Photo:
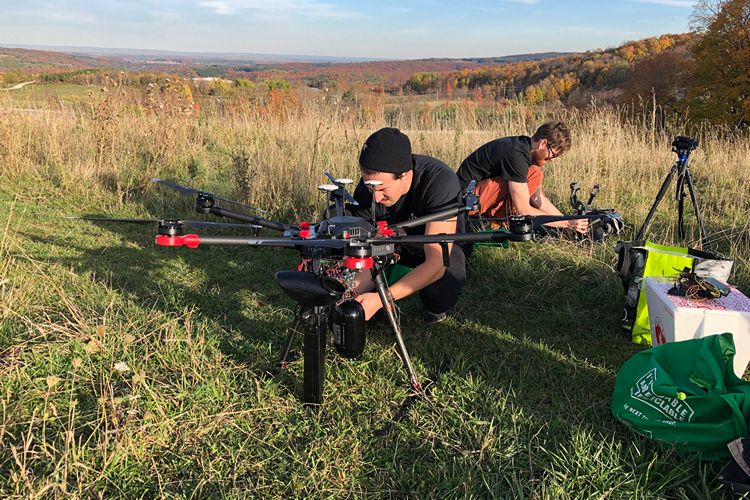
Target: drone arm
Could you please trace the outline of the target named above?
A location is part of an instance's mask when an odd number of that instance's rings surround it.
[[[219,216],[256,224],[267,228],[280,231],[293,230],[299,230],[298,227],[250,215],[244,213],[226,209],[215,206],[210,208],[210,213]]]
[[[479,232],[448,234],[405,236],[388,238],[378,238],[367,240],[373,245],[393,243],[398,245],[417,246],[433,243],[494,242],[499,243],[507,241],[529,241],[534,239],[533,231],[530,228],[529,231],[519,233],[499,231],[487,232]],[[531,228],[531,221],[529,225]]]
[[[447,209],[431,214],[420,217],[404,222],[389,226],[390,229],[399,228],[409,228],[418,226],[437,221],[446,221],[455,217],[460,214],[465,213],[469,210],[464,206],[459,207],[455,207]]]
[[[187,246],[194,249],[200,245],[237,246],[257,246],[294,247],[303,245],[307,242],[303,239],[294,239],[283,237],[270,237],[266,238],[235,236],[209,235],[203,235],[187,234],[189,235],[175,236],[160,235],[156,237],[156,244],[163,246]]]
[[[393,296],[398,300],[420,290],[442,278],[450,261],[449,256],[454,244],[446,241],[441,243],[424,245],[425,261],[417,266],[404,277],[392,286]],[[454,220],[443,222],[429,222],[425,228],[426,236],[438,236],[448,234],[455,234],[456,226],[456,221]]]

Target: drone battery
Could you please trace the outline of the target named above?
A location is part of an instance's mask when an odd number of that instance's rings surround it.
[[[336,306],[333,313],[333,323],[332,328],[335,347],[339,354],[346,358],[355,358],[363,352],[365,346],[366,338],[365,316],[364,311],[360,303],[354,300],[348,300]]]

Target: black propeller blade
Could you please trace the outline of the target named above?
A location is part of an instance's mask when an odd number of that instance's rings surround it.
[[[63,216],[62,218],[66,219],[83,220],[87,220],[105,222],[111,222],[130,223],[134,224],[145,225],[153,223],[163,222],[165,219],[128,219],[112,218],[90,217],[81,217]]]
[[[247,239],[247,244],[254,246],[279,246],[292,247],[296,246],[311,247],[317,247],[337,249],[342,249],[347,245],[347,241],[342,239],[297,239],[282,237],[270,237],[268,238],[263,238]]]
[[[153,181],[162,184],[175,190],[186,196],[196,195],[211,198],[255,210],[261,213],[266,213],[266,211],[258,208],[234,201],[226,199],[213,195],[212,193],[186,187],[166,181],[154,178]]]
[[[232,227],[247,228],[255,230],[261,229],[261,226],[256,225],[244,224],[218,223],[198,221],[189,221],[178,219],[171,220],[169,219],[134,219],[114,218],[92,217],[77,217],[63,216],[64,219],[86,220],[102,222],[109,222],[128,223],[141,225],[145,225],[154,223],[163,224],[182,224],[197,229],[216,227]]]
[[[346,201],[353,205],[359,205],[357,201],[353,198],[337,180],[336,178],[331,175],[328,171],[324,171],[324,173],[331,181],[331,182],[340,187],[343,188],[342,190],[345,196]]]
[[[582,219],[589,219],[589,220],[601,218],[601,214],[585,214],[581,215],[517,215],[498,218],[491,218],[471,219],[469,220],[484,221],[508,221],[528,219],[531,222],[535,224],[545,224],[553,222]]]

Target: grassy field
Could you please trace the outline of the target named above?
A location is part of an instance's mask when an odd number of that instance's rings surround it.
[[[428,397],[417,403],[388,437],[377,437],[409,393],[408,381],[386,327],[373,328],[363,356],[347,361],[329,352],[324,406],[317,412],[301,407],[302,365],[295,364],[272,379],[264,376],[282,348],[294,305],[275,284],[274,271],[296,268],[294,252],[244,248],[165,248],[154,245],[155,228],[62,220],[65,215],[199,219],[189,199],[149,181],[154,176],[269,209],[268,217],[290,222],[313,219],[324,205],[314,186],[326,181],[321,171],[356,177],[358,149],[371,131],[390,123],[409,133],[415,152],[437,156],[455,168],[474,148],[495,137],[532,132],[545,115],[522,107],[497,108],[479,118],[469,102],[447,121],[417,107],[386,116],[384,103],[375,100],[354,111],[341,103],[302,102],[284,113],[270,114],[236,104],[188,115],[169,95],[150,100],[123,92],[105,99],[52,107],[35,114],[11,112],[0,115],[0,401],[0,495],[6,498],[314,498],[708,499],[717,497],[716,469],[638,436],[612,418],[609,407],[617,371],[639,348],[621,333],[622,288],[614,273],[613,241],[599,245],[550,242],[511,244],[509,248],[480,248],[469,263],[467,287],[447,322],[423,325],[416,296],[400,302],[405,340],[419,376],[425,380],[449,357],[452,365]],[[565,211],[570,181],[602,185],[599,206],[617,207],[631,227],[622,239],[631,239],[676,157],[669,147],[672,136],[624,119],[612,109],[556,112],[569,122],[575,135],[573,151],[545,168],[545,193]],[[707,128],[691,164],[708,230],[719,251],[736,260],[731,282],[749,293],[750,148],[746,140]],[[663,201],[649,233],[654,242],[675,243],[676,203]],[[688,213],[689,245],[699,245],[694,218]]]
[[[31,84],[15,90],[7,90],[8,96],[16,103],[20,106],[41,106],[59,101],[87,98],[93,94],[101,92],[101,88],[96,86],[67,84],[55,85],[39,85]]]

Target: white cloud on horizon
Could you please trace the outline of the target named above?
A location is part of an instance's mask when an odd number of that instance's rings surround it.
[[[641,36],[642,32],[622,30],[613,30],[591,27],[561,27],[559,31],[570,31],[586,35],[601,36],[615,36],[626,37]]]
[[[224,1],[212,1],[210,2],[203,2],[199,3],[199,7],[205,7],[213,10],[215,14],[224,15],[232,15],[236,13],[235,7],[232,3]]]
[[[638,3],[652,3],[665,5],[669,6],[680,7],[686,7],[693,8],[697,1],[687,0],[629,0]]]
[[[40,17],[48,20],[84,24],[92,24],[98,22],[98,18],[90,13],[75,11],[54,11],[40,10],[38,11],[17,11],[16,14],[34,17]]]
[[[261,14],[276,16],[310,16],[342,19],[347,18],[362,17],[355,12],[344,10],[336,10],[334,5],[313,0],[278,0],[274,1],[262,0],[213,0],[209,1],[198,1],[197,6],[211,9],[217,15],[234,15],[244,11],[255,11]]]

